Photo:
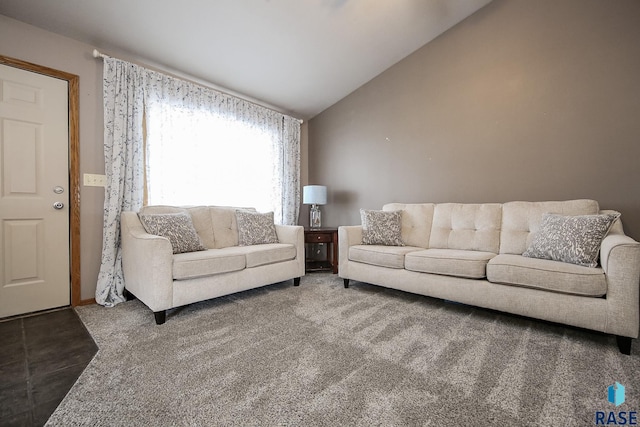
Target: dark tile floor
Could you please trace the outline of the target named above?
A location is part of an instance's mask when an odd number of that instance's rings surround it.
[[[43,426],[96,353],[97,346],[72,308],[65,309],[0,322],[0,426]]]

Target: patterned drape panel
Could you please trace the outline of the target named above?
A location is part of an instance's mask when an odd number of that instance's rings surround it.
[[[96,302],[105,306],[111,306],[124,301],[123,292],[124,286],[120,242],[120,213],[124,210],[140,210],[143,201],[144,169],[143,120],[144,108],[144,70],[136,65],[104,56],[103,83],[104,123],[104,152],[107,183],[105,191],[102,256],[96,291]]]
[[[282,190],[280,201],[280,205],[282,210],[281,219],[282,223],[288,225],[298,225],[300,198],[300,121],[294,118],[287,116],[283,116],[283,123],[282,136],[279,143],[279,147],[282,153],[282,167],[278,175],[281,181],[279,186]]]

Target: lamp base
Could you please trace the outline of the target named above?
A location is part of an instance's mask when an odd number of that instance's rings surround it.
[[[321,228],[321,212],[319,206],[315,204],[313,204],[310,209],[310,228]]]

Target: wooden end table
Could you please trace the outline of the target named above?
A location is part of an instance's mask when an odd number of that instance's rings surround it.
[[[325,271],[330,271],[334,274],[338,274],[338,233],[337,228],[305,228],[304,233],[305,249],[305,253],[308,253],[306,249],[307,244],[318,243],[322,243],[327,244],[326,260],[317,260],[306,257],[305,262],[305,268],[306,272]]]

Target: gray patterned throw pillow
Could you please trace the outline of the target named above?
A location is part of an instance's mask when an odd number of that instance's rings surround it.
[[[596,267],[598,263],[598,256],[601,243],[613,224],[620,214],[566,216],[546,213],[543,217],[539,230],[535,235],[529,247],[522,255],[528,257],[553,260],[589,267]]]
[[[139,215],[141,222],[147,233],[164,237],[170,241],[174,254],[206,250],[196,231],[189,213],[174,213],[172,214],[149,214]]]
[[[274,216],[273,212],[264,213],[236,210],[236,217],[238,229],[239,246],[247,246],[260,244],[279,243],[274,224]]]
[[[360,209],[362,228],[362,244],[368,245],[405,246],[401,236],[401,225],[402,211],[382,211],[368,210]]]

